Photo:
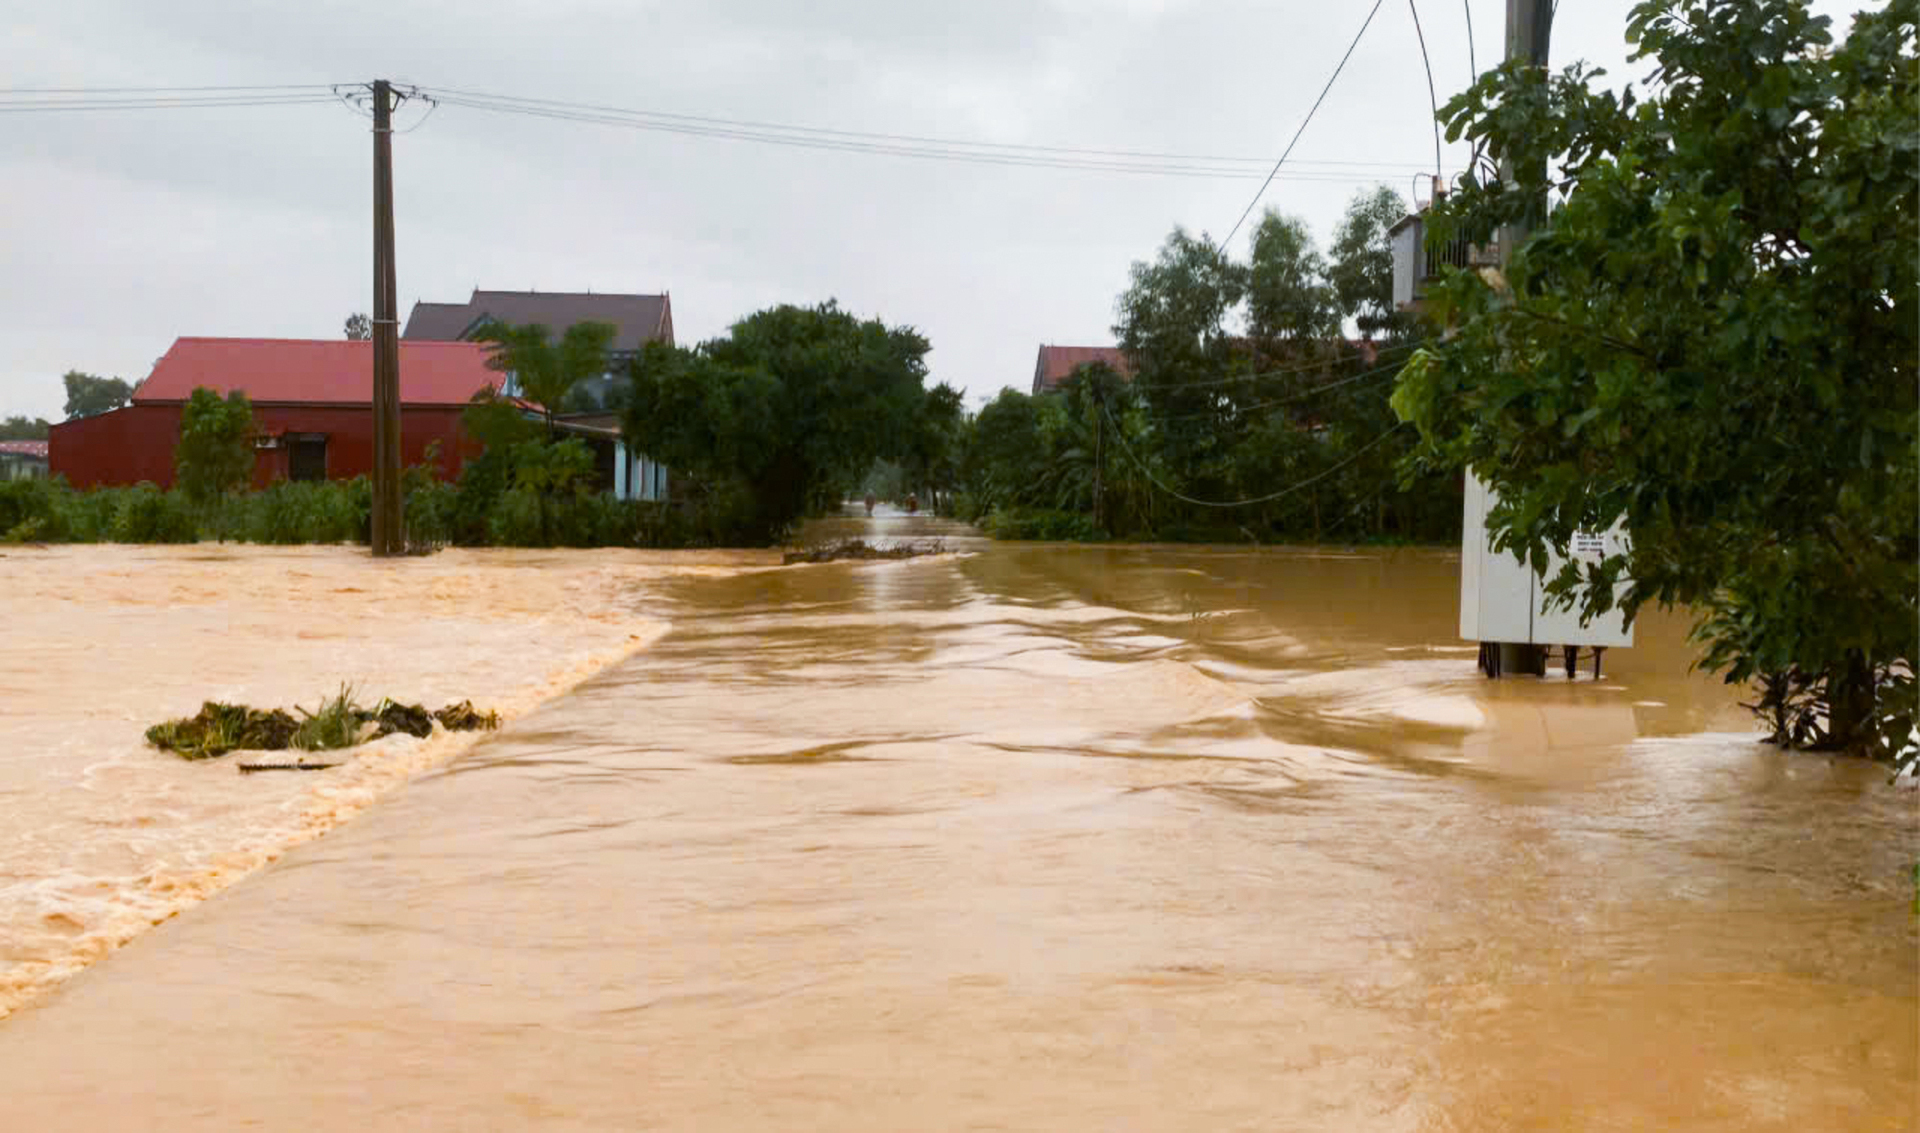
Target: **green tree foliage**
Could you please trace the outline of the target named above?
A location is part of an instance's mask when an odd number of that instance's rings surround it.
[[[232,390],[224,400],[214,390],[198,386],[182,409],[179,441],[174,454],[177,483],[189,499],[206,505],[246,485],[256,464],[253,445],[254,429],[249,399],[243,391]]]
[[[628,443],[668,465],[703,491],[732,498],[740,538],[755,542],[778,539],[803,515],[843,499],[878,458],[902,459],[927,411],[925,339],[912,329],[856,318],[831,302],[817,307],[778,306],[736,322],[728,336],[686,349],[651,343],[632,367],[633,391],[624,419]]]
[[[343,328],[344,336],[347,340],[362,341],[370,340],[372,336],[372,321],[369,315],[363,312],[354,312],[345,319]]]
[[[553,433],[553,415],[566,405],[570,392],[581,383],[607,373],[611,365],[609,351],[618,329],[609,323],[587,321],[573,324],[556,340],[549,329],[541,324],[511,325],[495,322],[482,327],[475,336],[476,340],[495,344],[488,363],[492,369],[514,375],[521,396],[537,404],[545,414],[549,434]]]
[[[8,417],[0,422],[0,440],[46,440],[50,434],[50,424],[46,420],[19,415]]]
[[[1304,223],[1269,210],[1255,227],[1244,263],[1177,228],[1151,261],[1136,262],[1117,305],[1115,332],[1131,364],[1130,380],[1110,372],[1080,375],[1063,390],[1033,400],[1005,393],[971,424],[962,472],[968,513],[979,515],[1009,508],[1087,510],[1099,518],[1092,528],[1132,536],[1221,539],[1345,538],[1451,539],[1458,536],[1459,484],[1452,474],[1401,476],[1398,465],[1414,438],[1393,433],[1398,423],[1388,402],[1392,370],[1406,353],[1404,319],[1393,312],[1389,226],[1405,209],[1390,188],[1357,195],[1340,225],[1332,257],[1321,254]],[[1269,500],[1279,489],[1311,479],[1309,487]],[[1349,325],[1379,342],[1348,340]],[[1235,503],[1218,509],[1189,501]]]
[[[133,386],[119,378],[106,378],[75,371],[68,371],[63,377],[66,394],[64,413],[67,420],[97,415],[126,405],[130,399]]]
[[[1267,210],[1253,233],[1251,258],[1246,271],[1247,325],[1251,340],[1272,350],[1279,347],[1322,343],[1340,333],[1340,313],[1336,306],[1336,291],[1327,278],[1327,268],[1304,221]]]
[[[1039,420],[1040,399],[1007,387],[991,402],[982,408],[969,424],[961,469],[962,479],[969,502],[963,517],[968,519],[1028,502],[1030,488],[1045,470],[1047,453],[1040,447]]]
[[[1336,232],[1328,281],[1334,293],[1336,309],[1343,320],[1351,320],[1363,336],[1393,341],[1405,336],[1411,330],[1409,318],[1395,309],[1392,302],[1393,262],[1387,231],[1407,214],[1406,204],[1396,191],[1383,185],[1354,197]]]
[[[919,495],[929,510],[938,510],[959,484],[959,467],[965,417],[963,393],[951,384],[941,383],[925,390],[914,417],[909,435],[898,457],[903,491]]]
[[[1426,460],[1477,470],[1500,494],[1488,522],[1497,542],[1541,564],[1576,531],[1626,522],[1632,551],[1588,571],[1562,570],[1549,589],[1595,614],[1618,602],[1630,615],[1648,601],[1703,607],[1704,664],[1736,682],[1758,677],[1779,740],[1896,756],[1913,729],[1920,455],[1916,394],[1920,288],[1915,202],[1916,0],[1899,0],[1860,16],[1840,46],[1803,0],[1663,0],[1635,5],[1627,33],[1654,69],[1645,83],[1616,94],[1591,85],[1599,73],[1577,65],[1555,75],[1510,65],[1488,74],[1443,111],[1449,130],[1524,174],[1517,184],[1470,182],[1443,206],[1442,231],[1484,242],[1504,223],[1540,216],[1549,192],[1564,199],[1543,226],[1514,250],[1507,273],[1457,273],[1438,287],[1434,305],[1450,336],[1431,344],[1403,379],[1394,404],[1421,432]]]

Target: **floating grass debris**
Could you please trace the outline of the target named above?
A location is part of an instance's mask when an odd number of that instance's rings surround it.
[[[785,553],[782,565],[792,565],[802,563],[821,563],[839,560],[898,560],[945,553],[946,548],[942,540],[906,541],[881,545],[868,543],[862,539],[854,539],[825,543]]]
[[[283,750],[320,751],[340,750],[392,734],[407,734],[421,739],[432,735],[436,723],[448,731],[492,730],[500,726],[498,712],[476,710],[469,700],[433,710],[384,698],[370,709],[358,704],[352,685],[343,685],[335,695],[324,699],[311,711],[295,705],[299,720],[283,709],[260,710],[247,706],[207,701],[195,716],[168,721],[147,729],[147,742],[189,760],[211,759],[238,750],[279,751]],[[334,765],[302,762],[246,765],[243,770],[315,770]]]
[[[236,765],[243,774],[271,771],[316,771],[329,769],[339,765],[335,763],[308,762],[302,759],[294,762],[261,762],[251,763],[241,762]]]
[[[150,727],[144,735],[149,743],[189,760],[213,758],[241,749],[282,750],[288,748],[300,726],[285,710],[262,711],[244,706],[207,701],[195,716],[170,721]]]

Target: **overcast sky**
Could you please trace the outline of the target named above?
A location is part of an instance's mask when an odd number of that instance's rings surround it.
[[[632,0],[311,0],[298,4],[73,0],[9,7],[0,63],[11,87],[119,87],[350,82],[385,77],[420,85],[735,119],[994,142],[1275,158],[1293,134],[1367,12],[1364,1],[971,0],[963,4],[852,0],[643,3]],[[933,375],[978,395],[1029,383],[1038,343],[1105,344],[1130,261],[1149,257],[1174,225],[1219,236],[1232,226],[1260,182],[967,164],[674,135],[445,106],[395,141],[400,315],[416,300],[460,301],[479,288],[671,292],[678,341],[690,345],[767,304],[826,300],[929,336]],[[5,275],[0,294],[0,414],[61,415],[60,374],[75,369],[139,380],[178,335],[338,337],[346,314],[371,308],[370,124],[337,105],[0,115]],[[1324,245],[1346,201],[1376,179],[1404,193],[1435,164],[1427,87],[1408,3],[1388,0],[1263,204],[1305,218]],[[1555,23],[1554,64],[1587,57],[1624,75],[1625,0],[1566,0]],[[1431,0],[1420,8],[1441,102],[1470,79],[1465,7]],[[1480,66],[1501,51],[1504,3],[1470,0]],[[408,105],[396,125],[421,121]]]

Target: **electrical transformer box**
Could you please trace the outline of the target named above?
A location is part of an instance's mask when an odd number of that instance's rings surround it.
[[[1531,567],[1511,553],[1491,548],[1485,520],[1495,496],[1477,477],[1469,474],[1466,479],[1461,570],[1460,635],[1465,640],[1519,644],[1615,648],[1633,645],[1633,632],[1617,609],[1582,626],[1578,607],[1560,610],[1545,597],[1545,582],[1557,574],[1566,559],[1551,555],[1545,576],[1536,575]],[[1594,562],[1625,552],[1625,531],[1617,527],[1603,533],[1577,533],[1567,554],[1577,561]]]

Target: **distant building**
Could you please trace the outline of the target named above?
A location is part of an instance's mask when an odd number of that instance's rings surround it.
[[[630,453],[620,435],[617,413],[628,364],[650,341],[674,345],[670,295],[578,292],[499,291],[475,289],[467,303],[415,303],[401,336],[404,341],[470,342],[489,323],[545,326],[556,339],[577,322],[602,322],[615,327],[608,372],[575,388],[568,406],[556,406],[556,426],[593,447],[603,483],[621,499],[666,500],[669,480],[665,467],[639,453]],[[502,390],[511,397],[521,393],[510,373]]]
[[[1055,391],[1083,365],[1103,363],[1123,377],[1131,377],[1132,367],[1125,353],[1118,347],[1055,346],[1042,344],[1039,348],[1031,391],[1034,396]]]
[[[12,440],[0,442],[0,481],[42,478],[48,475],[48,442],[43,440]]]
[[[177,340],[133,392],[129,405],[106,413],[53,425],[46,447],[49,469],[79,488],[151,482],[162,487],[172,486],[182,407],[198,386],[222,394],[241,389],[249,396],[258,433],[253,485],[261,488],[276,480],[346,479],[372,471],[372,343],[367,341],[184,337]],[[471,343],[407,342],[400,345],[401,454],[404,465],[424,463],[428,444],[439,442],[437,475],[446,480],[457,475],[463,459],[478,455],[480,445],[461,431],[461,413],[480,390],[500,391],[503,375],[487,367],[487,348]]]

